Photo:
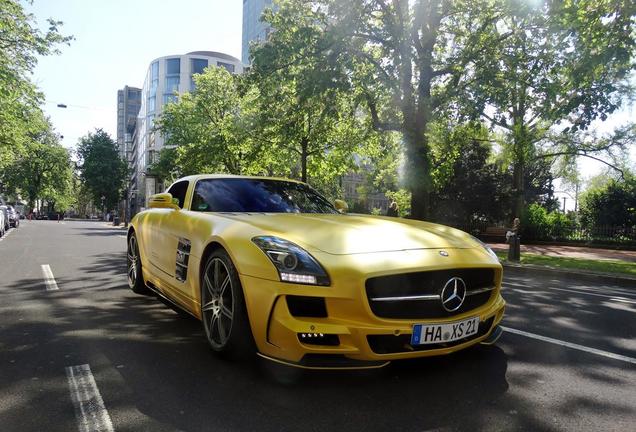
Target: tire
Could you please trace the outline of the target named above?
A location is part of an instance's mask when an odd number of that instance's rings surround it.
[[[144,282],[138,244],[134,231],[128,238],[127,257],[127,276],[129,288],[136,294],[147,294],[149,291]]]
[[[216,249],[206,260],[200,277],[201,297],[201,316],[206,338],[211,348],[215,351],[234,360],[250,360],[254,359],[256,351],[244,299],[243,291],[237,271],[226,251],[222,249]]]

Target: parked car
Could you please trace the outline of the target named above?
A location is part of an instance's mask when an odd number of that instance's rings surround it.
[[[500,293],[503,269],[496,255],[485,244],[464,232],[437,224],[391,217],[346,214],[346,203],[336,200],[334,205],[305,183],[282,179],[220,175],[200,175],[180,179],[165,192],[150,197],[150,209],[136,214],[128,231],[128,284],[134,293],[152,292],[202,321],[204,333],[212,349],[240,358],[254,353],[279,363],[310,368],[359,368],[380,367],[392,360],[447,354],[481,343],[493,344],[502,332],[499,326],[506,304]]]
[[[13,206],[9,205],[7,205],[8,217],[9,221],[9,225],[15,228],[18,228],[20,223],[20,216]]]
[[[2,206],[0,206],[0,237],[3,237],[5,233],[5,217],[6,219],[5,211],[2,210]]]
[[[2,223],[3,233],[10,229],[9,216],[8,207],[5,205],[0,205],[0,214],[1,212],[3,214],[3,218]]]

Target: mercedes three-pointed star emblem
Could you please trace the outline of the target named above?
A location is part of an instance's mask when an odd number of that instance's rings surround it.
[[[446,311],[451,312],[457,311],[463,304],[466,294],[466,286],[464,281],[458,277],[453,277],[447,281],[442,290],[440,298],[443,307]]]

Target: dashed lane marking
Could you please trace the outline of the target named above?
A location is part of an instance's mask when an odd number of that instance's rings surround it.
[[[114,430],[111,419],[107,411],[93,375],[88,364],[66,367],[66,373],[71,396],[74,406],[80,432],[113,432]]]
[[[633,364],[636,364],[636,358],[626,356],[585,346],[548,337],[507,327],[501,326],[502,330],[511,333],[542,341],[589,353]]]
[[[51,269],[49,265],[47,264],[43,264],[45,265],[41,265],[43,275],[46,288],[47,291],[52,291],[57,290],[59,289],[56,282]]]

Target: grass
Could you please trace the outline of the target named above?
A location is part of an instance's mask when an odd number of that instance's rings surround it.
[[[557,257],[527,253],[521,253],[521,263],[525,264],[542,265],[560,269],[583,270],[594,272],[623,274],[636,277],[636,263],[617,260],[594,260],[578,258]],[[501,261],[507,260],[507,252],[496,252]]]

